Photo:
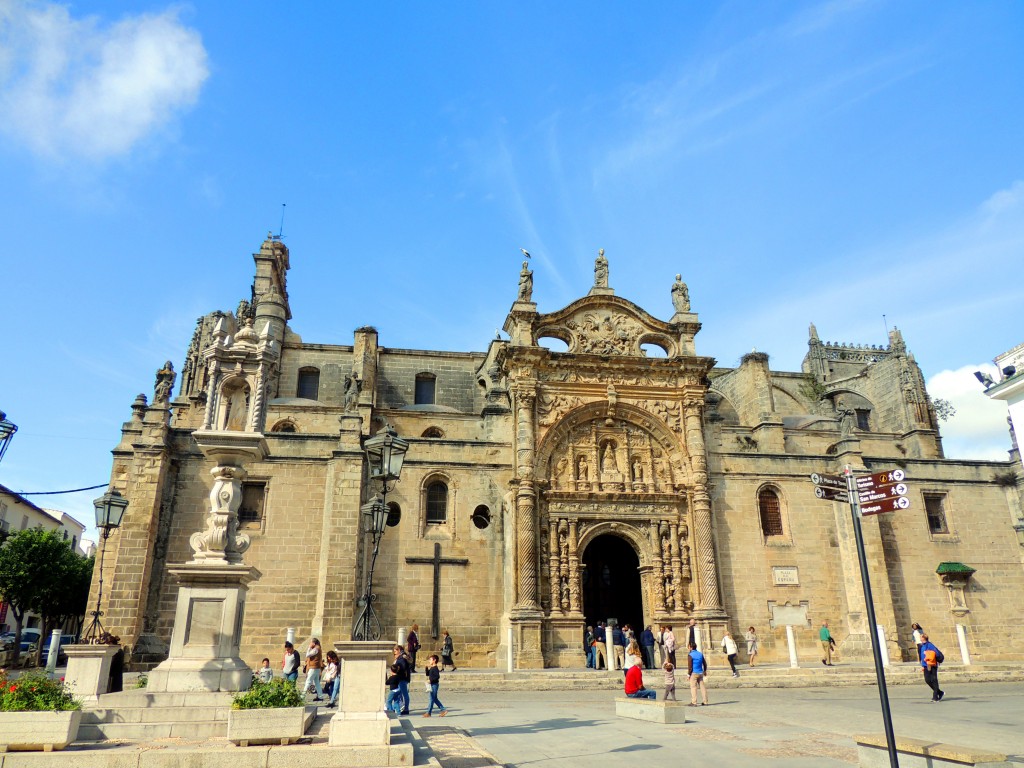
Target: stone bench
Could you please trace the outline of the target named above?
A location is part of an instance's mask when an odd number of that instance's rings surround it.
[[[615,698],[615,710],[616,716],[629,718],[664,724],[678,724],[686,722],[685,703],[681,702],[632,698],[623,696]]]
[[[987,768],[1012,768],[1006,755],[944,743],[910,738],[896,737],[896,747],[901,768],[937,768],[941,766],[983,766]],[[890,764],[885,736],[873,734],[854,736],[858,749],[859,765],[863,768],[889,768]]]

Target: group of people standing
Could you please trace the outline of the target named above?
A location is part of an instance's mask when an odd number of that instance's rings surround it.
[[[327,708],[336,707],[341,684],[339,658],[334,649],[324,652],[318,638],[312,637],[303,655],[290,641],[285,641],[281,670],[282,679],[297,682],[300,669],[305,674],[304,693],[312,693],[314,702],[328,701]],[[389,689],[386,708],[408,716],[410,703],[409,684],[416,670],[417,656],[421,648],[418,624],[413,624],[404,644],[394,646],[394,659],[385,682]],[[430,696],[428,709],[424,716],[431,716],[436,706],[443,717],[448,712],[437,697],[441,672],[449,666],[456,671],[454,643],[448,631],[444,630],[439,654],[431,654],[425,667],[426,689]],[[275,677],[269,658],[264,658],[255,676],[262,682],[268,683]]]

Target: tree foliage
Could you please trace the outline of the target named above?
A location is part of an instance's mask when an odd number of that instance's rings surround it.
[[[45,641],[46,631],[57,623],[85,612],[92,572],[92,558],[84,558],[73,550],[70,543],[55,531],[45,531],[40,528],[31,528],[12,533],[0,548],[0,595],[7,602],[16,622],[15,661],[20,650],[22,624],[26,610],[34,611],[44,617],[40,645]]]
[[[956,413],[956,409],[950,401],[942,398],[935,398],[932,402],[937,418],[941,421],[945,422],[952,418]]]

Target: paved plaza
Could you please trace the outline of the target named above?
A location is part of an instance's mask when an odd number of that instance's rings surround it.
[[[441,698],[452,711],[446,719],[411,717],[444,768],[472,768],[492,765],[558,767],[604,765],[607,761],[667,765],[693,759],[707,766],[849,766],[857,763],[854,734],[883,732],[878,693],[874,687],[715,690],[712,682],[709,707],[688,708],[686,725],[661,725],[615,717],[611,691],[566,691],[451,693]],[[921,686],[896,686],[889,689],[896,734],[1007,753],[1024,766],[1024,683],[947,685],[943,703],[931,704],[927,687]]]

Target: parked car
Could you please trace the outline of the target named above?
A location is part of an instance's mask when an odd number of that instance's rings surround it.
[[[77,636],[73,634],[62,634],[60,637],[60,643],[58,649],[57,666],[64,666],[67,662],[67,657],[64,651],[64,646],[77,643]],[[47,664],[50,644],[48,640],[43,646],[40,663],[44,666]]]

